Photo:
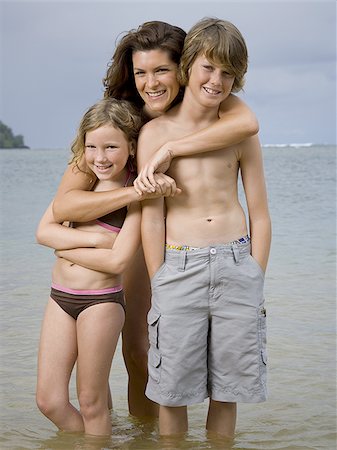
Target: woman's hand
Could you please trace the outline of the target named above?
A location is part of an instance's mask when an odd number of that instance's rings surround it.
[[[156,184],[156,179],[155,177],[156,173],[165,173],[170,166],[171,162],[173,158],[173,153],[170,148],[170,144],[168,143],[159,148],[149,160],[140,171],[136,180],[135,181],[135,187],[139,182],[148,189],[155,188]]]
[[[162,173],[153,173],[153,184],[144,183],[138,176],[134,183],[134,187],[138,195],[141,197],[140,200],[154,199],[160,197],[173,197],[181,193],[181,189],[177,187],[174,179]]]

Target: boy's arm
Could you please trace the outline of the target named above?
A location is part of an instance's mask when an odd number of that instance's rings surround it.
[[[159,199],[143,202],[142,209],[141,236],[145,260],[150,280],[152,278],[164,261],[165,241],[165,236],[164,203],[164,198],[159,198]]]
[[[271,222],[269,213],[267,196],[263,166],[262,153],[258,137],[254,136],[239,144],[239,151],[241,155],[240,164],[241,173],[247,204],[249,216],[249,224],[252,249],[251,254],[265,272],[269,256],[271,240]]]
[[[164,249],[166,233],[164,215],[164,197],[153,200],[146,200],[142,202],[142,211],[141,234],[144,255],[150,280],[164,261]],[[161,144],[160,139],[165,140],[165,132],[161,134],[156,121],[154,121],[143,128],[139,137],[137,153],[137,166],[141,169],[153,154],[157,146]]]
[[[36,240],[39,244],[50,247],[57,250],[70,249],[81,247],[92,247],[107,248],[112,246],[114,238],[110,233],[101,233],[77,230],[76,228],[70,228],[55,221],[52,209],[52,202],[48,207],[41,219],[36,231]]]
[[[134,201],[140,200],[138,195],[133,187],[123,188],[102,192],[90,192],[96,182],[96,178],[94,174],[89,174],[88,170],[84,161],[80,163],[80,170],[73,164],[68,166],[63,176],[54,200],[53,207],[54,216],[57,222],[61,223],[65,221],[84,222],[95,219],[127,205]]]
[[[219,111],[220,119],[213,124],[206,128],[177,140],[167,142],[158,149],[154,153],[144,166],[137,177],[136,184],[140,181],[147,186],[156,184],[153,178],[154,171],[164,172],[168,169],[173,158],[179,156],[186,156],[194,154],[223,149],[223,148],[237,143],[257,133],[259,126],[255,115],[247,105],[239,98],[231,94],[221,105]]]
[[[140,235],[141,213],[140,204],[137,202],[130,205],[127,216],[121,230],[117,236],[111,249],[104,249],[80,248],[71,250],[57,251],[56,255],[66,259],[74,263],[90,269],[106,273],[117,274],[123,273],[134,255],[140,243]]]

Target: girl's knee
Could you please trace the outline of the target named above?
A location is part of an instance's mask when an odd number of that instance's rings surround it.
[[[39,409],[46,417],[51,418],[61,409],[68,403],[61,395],[54,395],[50,393],[46,393],[37,391],[36,396],[36,404]]]
[[[108,393],[102,395],[102,392],[99,393],[94,391],[83,391],[79,393],[79,401],[81,414],[86,422],[87,421],[93,420],[109,412],[108,403]]]

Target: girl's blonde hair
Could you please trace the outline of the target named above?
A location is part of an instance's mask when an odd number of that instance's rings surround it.
[[[110,125],[124,132],[127,139],[130,143],[132,149],[136,150],[136,143],[140,129],[143,123],[140,114],[131,103],[125,100],[119,100],[112,98],[105,98],[90,107],[84,115],[79,125],[76,136],[71,146],[71,150],[73,154],[70,164],[74,163],[77,167],[85,152],[85,141],[86,133],[105,125]]]
[[[244,38],[238,29],[230,22],[214,18],[204,18],[191,28],[186,37],[180,64],[178,76],[180,83],[185,86],[188,84],[189,74],[189,70],[198,56],[203,55],[212,63],[220,67],[234,77],[232,92],[238,92],[243,88],[244,82],[244,76],[247,70],[248,64],[248,53]]]

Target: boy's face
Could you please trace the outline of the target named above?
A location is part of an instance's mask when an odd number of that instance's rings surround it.
[[[234,81],[234,77],[226,72],[218,66],[211,62],[203,55],[199,55],[195,60],[189,71],[189,77],[188,86],[195,98],[199,101],[201,105],[208,107],[214,107],[219,106],[221,102],[227,98],[231,92]]]

